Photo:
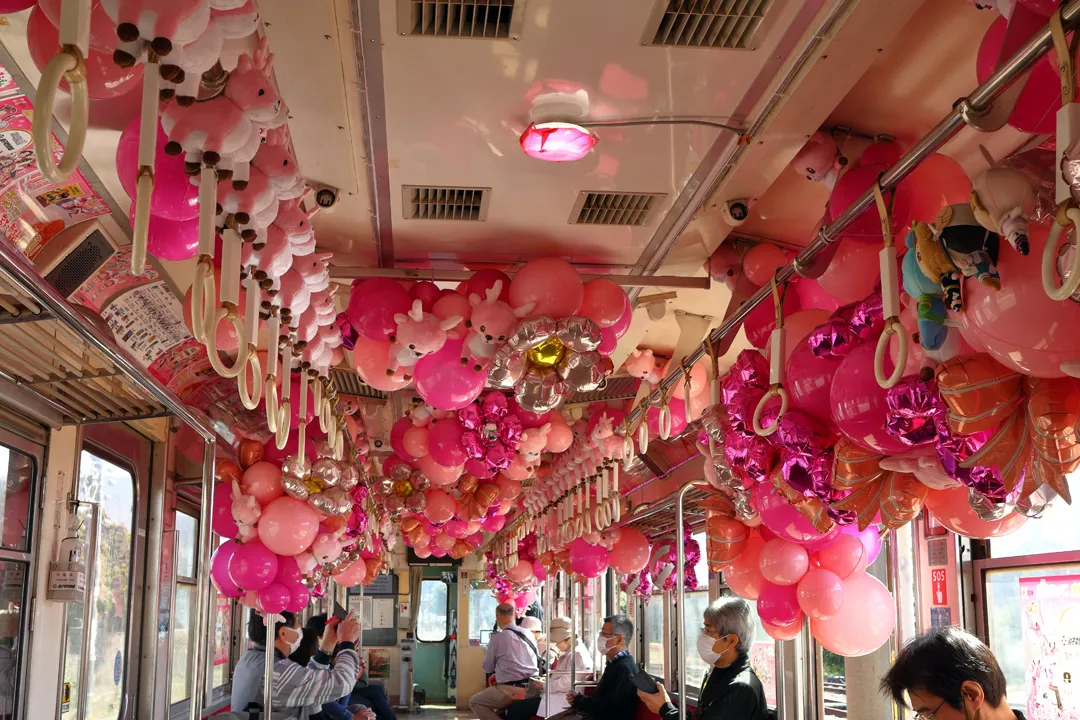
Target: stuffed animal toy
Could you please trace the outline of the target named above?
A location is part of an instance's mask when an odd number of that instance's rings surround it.
[[[304,211],[301,205],[303,198],[283,201],[278,204],[278,212],[272,224],[280,228],[287,235],[293,256],[302,256],[314,253],[315,247],[315,239],[310,220],[318,210],[318,206],[313,207],[310,211]]]
[[[393,376],[400,367],[412,368],[422,358],[443,348],[447,338],[446,331],[461,322],[460,315],[441,320],[433,314],[423,312],[421,300],[415,299],[408,314],[395,314],[396,331],[390,338],[391,344],[387,374]],[[405,378],[412,377],[406,371]]]
[[[972,179],[971,207],[976,220],[986,229],[1005,237],[1009,244],[1022,255],[1027,256],[1030,250],[1028,235],[1028,222],[1035,209],[1037,199],[1032,179],[1025,172],[1005,167],[991,167]]]
[[[518,454],[522,456],[527,465],[533,465],[539,461],[547,442],[547,436],[551,428],[551,423],[546,423],[538,428],[531,428],[525,429],[522,433],[521,439],[517,449]]]
[[[330,285],[329,276],[329,266],[328,261],[333,257],[333,253],[313,253],[305,255],[293,256],[293,267],[302,277],[312,293],[317,293],[328,289]]]
[[[949,331],[945,324],[947,313],[942,297],[942,288],[939,283],[931,281],[922,270],[917,261],[917,253],[915,249],[916,237],[915,230],[910,230],[906,238],[907,251],[902,260],[902,275],[904,290],[916,304],[920,344],[927,350],[939,349]]]
[[[969,203],[944,207],[933,225],[917,222],[914,228],[915,239],[914,248],[916,262],[926,277],[942,286],[946,306],[954,312],[963,312],[962,279],[972,276],[992,289],[1000,289],[1000,278],[996,269],[1000,239],[996,233],[979,225]]]
[[[839,147],[835,139],[830,133],[820,130],[814,133],[792,161],[791,165],[795,171],[812,181],[819,182],[825,181],[830,176],[835,180],[841,170],[847,163],[847,159],[841,155]]]
[[[266,134],[251,162],[251,166],[260,170],[270,178],[277,198],[282,201],[301,198],[305,194],[306,186],[301,177],[296,159],[289,148],[289,140],[287,126],[268,129]],[[234,175],[234,180],[239,177],[238,173]]]
[[[295,556],[298,567],[302,576],[310,576],[314,571],[318,563],[312,552],[306,551]]]
[[[130,67],[145,56],[148,49],[163,58],[168,58],[174,49],[195,42],[207,29],[210,19],[210,0],[102,0],[101,6],[116,25],[116,35],[120,39],[113,56],[114,62],[121,67]],[[178,83],[184,80],[182,67],[173,63],[162,63],[159,70],[162,78]]]
[[[662,358],[655,357],[651,349],[641,350],[636,348],[624,363],[623,368],[630,376],[638,378],[655,386],[663,377],[667,361]]]
[[[502,288],[502,280],[496,280],[492,287],[487,290],[485,299],[481,300],[479,295],[473,294],[468,297],[472,309],[471,318],[465,323],[469,330],[463,348],[464,354],[460,361],[463,366],[472,361],[474,371],[479,372],[511,334],[520,319],[528,315],[535,306],[535,303],[528,303],[516,309],[498,299]]]
[[[257,532],[255,526],[261,514],[261,508],[255,497],[243,494],[238,481],[233,479],[231,511],[234,521],[237,525],[239,530],[238,536],[244,541],[254,540],[257,536]]]
[[[342,528],[331,533],[322,533],[317,536],[311,546],[310,552],[318,564],[324,565],[332,562],[336,560],[341,556],[343,545],[340,538],[346,529]]]

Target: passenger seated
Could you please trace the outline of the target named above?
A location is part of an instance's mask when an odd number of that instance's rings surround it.
[[[702,682],[694,720],[763,720],[768,709],[762,685],[749,663],[748,652],[754,641],[755,625],[749,606],[744,599],[736,597],[722,597],[710,605],[704,612],[703,627],[697,642],[697,650],[700,657],[710,668]],[[678,709],[671,701],[663,685],[657,682],[658,692],[652,694],[637,690],[638,696],[650,711],[660,715],[661,720],[678,720]]]
[[[914,638],[905,645],[881,683],[881,690],[890,694],[899,705],[912,708],[920,720],[965,720],[972,717],[981,720],[1024,720],[1023,713],[1011,709],[1006,699],[1006,679],[991,650],[976,637],[956,627],[934,628]]]
[[[596,720],[626,720],[634,716],[637,694],[633,679],[638,671],[638,667],[628,648],[633,636],[633,624],[624,614],[606,617],[597,641],[599,650],[607,659],[607,665],[592,696],[567,692],[565,697],[571,708],[551,717],[566,719],[574,717],[587,717]]]
[[[361,658],[360,666],[356,681],[350,693],[334,703],[344,709],[356,709],[358,705],[373,710],[377,720],[396,720],[396,716],[390,704],[384,686],[370,684],[367,677],[367,669]],[[305,631],[309,629],[317,636],[323,632],[327,624],[327,617],[325,613],[311,617],[306,624]],[[333,707],[328,712],[334,717],[337,713]],[[334,720],[331,716],[328,720]]]
[[[516,701],[507,708],[504,720],[527,720],[533,716],[548,717],[561,712],[570,707],[566,695],[571,689],[571,673],[573,664],[578,683],[587,680],[592,672],[592,660],[591,653],[581,640],[572,636],[570,619],[565,617],[552,618],[548,638],[549,643],[556,654],[548,671],[546,683],[549,687],[545,688],[543,683],[538,683],[539,696]]]
[[[515,623],[515,605],[504,603],[497,606],[496,621],[499,631],[491,636],[482,666],[485,673],[490,674],[489,687],[469,699],[469,707],[482,720],[501,720],[499,713],[515,701],[536,694],[532,681],[538,674],[538,664],[539,656],[532,633],[521,629]]]
[[[272,633],[276,658],[273,673],[273,709],[285,712],[288,717],[307,718],[319,714],[322,704],[348,694],[355,682],[359,659],[354,647],[360,632],[359,621],[350,615],[336,627],[327,627],[320,640],[318,650],[306,666],[299,665],[288,657],[300,647],[303,635],[294,613],[282,612],[283,621],[275,622]],[[262,707],[267,629],[262,616],[252,614],[248,624],[248,635],[254,646],[242,655],[235,668],[232,687],[231,706],[235,712]]]

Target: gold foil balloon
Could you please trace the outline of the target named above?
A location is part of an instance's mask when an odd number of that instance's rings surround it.
[[[413,493],[415,489],[411,477],[395,480],[392,484],[391,489],[395,494],[404,498],[410,497]]]
[[[471,494],[477,489],[479,482],[477,478],[470,474],[467,473],[462,475],[457,484],[457,489],[461,491],[464,494]]]
[[[556,337],[551,337],[535,345],[528,350],[527,357],[531,366],[538,368],[554,368],[566,357],[567,350],[562,341]]]

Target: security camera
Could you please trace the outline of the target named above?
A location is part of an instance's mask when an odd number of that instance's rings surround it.
[[[722,212],[725,222],[732,226],[738,226],[744,223],[748,219],[751,201],[747,199],[733,199],[725,202],[722,207]]]
[[[340,192],[339,189],[324,185],[315,185],[315,201],[318,206],[323,209],[328,209],[334,206],[338,200]]]

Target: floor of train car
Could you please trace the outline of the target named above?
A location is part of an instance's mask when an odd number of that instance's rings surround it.
[[[412,713],[396,711],[396,715],[399,720],[411,719],[420,720],[476,720],[477,716],[470,709],[458,709],[450,705],[430,705],[425,705],[419,712]]]

